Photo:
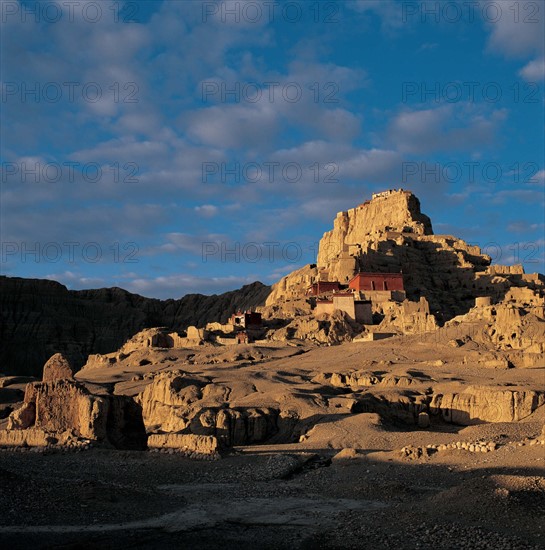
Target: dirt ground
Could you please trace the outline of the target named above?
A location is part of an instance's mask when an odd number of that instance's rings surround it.
[[[505,443],[495,451],[482,455],[454,449],[411,461],[402,457],[398,451],[361,451],[350,459],[335,458],[336,449],[297,449],[297,445],[259,446],[235,449],[231,454],[217,461],[192,460],[176,454],[95,449],[78,453],[0,451],[0,545],[5,548],[302,548],[499,548],[503,549],[542,548],[545,540],[545,445],[518,445],[524,432],[531,437],[541,426],[536,420],[509,430],[510,425],[497,425],[493,428]],[[422,440],[422,432],[392,432],[397,440]],[[467,439],[469,429],[475,436],[476,426],[450,434],[452,439]]]

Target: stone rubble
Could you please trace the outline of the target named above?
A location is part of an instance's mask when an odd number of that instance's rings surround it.
[[[399,451],[403,457],[413,459],[430,456],[435,452],[440,452],[454,450],[459,450],[466,451],[470,453],[486,453],[495,451],[501,447],[498,443],[491,441],[486,441],[480,440],[478,441],[461,441],[445,444],[429,444],[423,447],[409,445],[402,447]],[[532,446],[539,445],[545,445],[545,435],[520,441],[509,442],[506,445],[514,447],[522,447],[526,445]]]

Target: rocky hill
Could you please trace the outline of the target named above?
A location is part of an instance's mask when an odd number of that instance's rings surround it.
[[[409,191],[399,189],[373,195],[372,199],[354,208],[337,214],[331,231],[325,232],[320,242],[317,264],[306,266],[288,275],[274,285],[266,306],[278,306],[287,300],[293,301],[303,297],[310,284],[318,280],[346,283],[358,272],[403,273],[404,284],[408,299],[417,301],[422,297],[426,298],[432,311],[441,323],[474,307],[476,297],[490,296],[493,302],[502,301],[511,288],[527,289],[530,299],[535,292],[543,296],[545,278],[538,274],[526,275],[521,266],[492,266],[490,257],[481,253],[481,249],[451,235],[434,235],[429,217],[421,213],[419,199]]]
[[[146,298],[119,288],[109,288],[94,290],[71,291],[56,281],[5,277],[0,278],[0,305],[1,313],[0,338],[2,345],[0,352],[0,372],[7,374],[41,375],[44,362],[55,353],[62,352],[71,358],[76,366],[82,366],[90,353],[107,353],[118,349],[125,341],[143,328],[166,326],[178,331],[190,325],[202,326],[213,321],[225,322],[230,314],[237,308],[244,309],[262,305],[270,291],[270,287],[257,282],[224,294],[208,296],[197,294],[191,294],[177,300],[162,300]]]

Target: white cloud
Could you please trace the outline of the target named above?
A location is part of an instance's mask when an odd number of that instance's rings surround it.
[[[518,74],[526,80],[531,82],[536,81],[543,80],[545,77],[545,59],[535,59],[526,64],[519,72]]]
[[[361,128],[359,117],[355,114],[345,109],[337,108],[338,109],[324,110],[322,115],[317,117],[314,124],[310,123],[320,130],[320,134],[330,140],[350,141],[359,135]]]
[[[489,29],[490,33],[486,47],[489,52],[502,54],[510,58],[534,57],[517,73],[528,81],[539,80],[543,79],[545,70],[543,57],[545,53],[545,21],[543,3],[535,2],[528,2],[524,0],[512,0],[500,2],[496,0],[481,0],[481,12],[485,18],[485,27]],[[488,12],[487,4],[493,4],[493,8]],[[492,20],[486,21],[487,14]]]
[[[306,183],[315,184],[314,177],[318,176],[318,183],[346,182],[347,179],[354,179],[370,183],[377,182],[389,182],[401,176],[401,169],[402,157],[397,151],[376,148],[368,149],[360,149],[341,142],[331,142],[323,140],[311,140],[289,149],[281,149],[275,152],[272,158],[282,163],[295,162],[306,168],[316,163],[320,164],[320,172],[309,170],[303,172],[306,177]],[[333,192],[338,194],[338,188]]]
[[[139,163],[148,162],[152,162],[158,158],[166,158],[171,151],[170,144],[164,141],[158,140],[137,140],[133,137],[127,137],[129,136],[101,142],[92,148],[74,152],[71,156],[72,160],[79,161],[83,163],[96,161],[98,159],[111,162],[121,162],[138,161]]]
[[[386,150],[374,148],[369,150],[359,150],[354,155],[343,162],[341,166],[341,174],[364,181],[373,181],[378,182],[396,181],[401,177],[402,157],[399,152],[392,150]]]
[[[492,110],[488,113],[483,113],[478,105],[460,103],[440,106],[434,109],[414,110],[406,110],[400,113],[391,121],[388,133],[390,141],[395,144],[400,152],[411,153],[424,153],[438,151],[468,150],[473,151],[477,148],[489,146],[494,143],[501,124],[507,115],[507,111],[503,109]]]
[[[545,206],[545,197],[542,191],[538,191],[527,189],[505,189],[507,190],[502,190],[488,196],[489,197],[483,196],[495,204],[504,204],[508,202],[518,202],[527,204],[540,205]]]
[[[540,3],[523,0],[512,0],[500,2],[496,0],[481,0],[481,13],[484,14],[485,24],[490,30],[490,34],[487,46],[489,51],[501,53],[509,57],[520,57],[542,52],[544,48],[544,42],[545,24],[543,7]],[[487,9],[487,4],[493,4],[493,9]]]
[[[143,251],[144,255],[163,253],[173,253],[188,252],[197,256],[202,256],[205,245],[214,245],[214,247],[219,247],[221,243],[225,243],[228,239],[227,235],[208,233],[210,234],[193,234],[177,232],[172,232],[165,235],[167,242]]]
[[[195,207],[195,211],[202,216],[206,218],[209,218],[214,216],[218,213],[219,209],[214,205],[209,204],[205,204],[200,206]]]
[[[220,66],[200,82],[199,93],[206,89],[205,100],[213,106],[188,113],[180,119],[182,127],[188,126],[189,135],[205,144],[230,148],[247,147],[252,148],[270,144],[279,131],[290,126],[295,127],[301,132],[310,131],[314,137],[323,137],[333,141],[345,141],[354,139],[361,130],[361,115],[339,106],[346,94],[365,85],[366,71],[328,63],[294,61],[288,64],[286,73],[260,70],[253,65],[253,60],[245,56],[247,63],[242,74],[224,66]]]
[[[81,203],[75,205],[70,202],[58,205],[50,199],[49,208],[41,204],[33,209],[32,216],[21,215],[25,197],[24,192],[15,197],[21,200],[13,208],[4,203],[4,194],[2,198],[2,209],[3,239],[15,242],[33,243],[38,242],[45,243],[50,242],[63,244],[68,241],[78,243],[79,251],[86,243],[95,242],[99,244],[103,252],[104,261],[112,255],[107,251],[116,242],[136,241],[140,249],[143,240],[147,240],[154,227],[168,219],[168,208],[157,204],[127,203],[121,206],[89,204]]]
[[[542,231],[545,227],[545,223],[531,223],[525,220],[521,220],[512,222],[507,225],[507,230],[511,232],[518,233],[527,233],[537,231]]]
[[[241,104],[214,106],[194,112],[189,115],[188,134],[201,143],[217,147],[230,148],[266,146],[278,131],[278,116],[274,109],[269,105],[263,103],[258,105],[248,104]]]

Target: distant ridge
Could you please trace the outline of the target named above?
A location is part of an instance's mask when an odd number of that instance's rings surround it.
[[[179,299],[160,300],[141,296],[116,287],[91,290],[69,290],[57,281],[0,276],[0,337],[2,344],[0,351],[0,372],[4,374],[40,375],[45,362],[53,353],[61,352],[71,357],[78,367],[82,365],[90,353],[108,353],[116,350],[130,337],[144,328],[166,326],[179,330],[189,325],[204,326],[207,322],[220,321],[224,322],[235,309],[256,307],[263,304],[271,289],[258,281],[238,289],[218,295],[189,294]]]

